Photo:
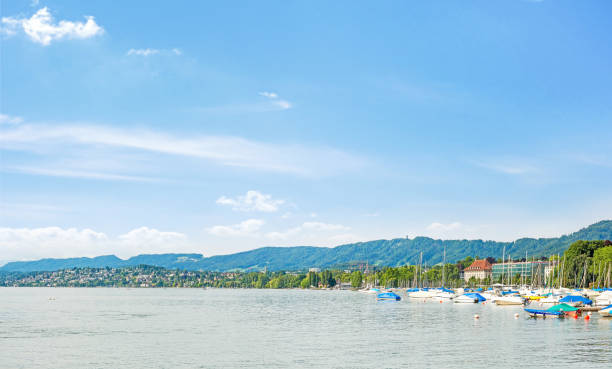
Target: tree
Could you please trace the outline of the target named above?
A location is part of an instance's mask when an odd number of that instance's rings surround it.
[[[359,271],[353,271],[355,272],[351,273],[351,285],[353,288],[357,288],[361,287],[362,283],[362,273]]]

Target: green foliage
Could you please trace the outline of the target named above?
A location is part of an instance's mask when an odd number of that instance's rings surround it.
[[[588,241],[580,240],[571,244],[569,248],[564,253],[559,270],[555,271],[555,275],[562,275],[562,279],[561,284],[569,287],[579,287],[597,283],[601,278],[601,269],[603,265],[604,273],[610,268],[609,264],[612,259],[612,243],[609,241]]]
[[[355,271],[351,273],[351,285],[353,288],[357,288],[361,287],[363,281],[363,277],[361,272],[359,271]]]

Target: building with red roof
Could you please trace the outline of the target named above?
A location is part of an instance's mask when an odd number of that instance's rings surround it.
[[[467,282],[470,278],[474,277],[475,279],[480,280],[492,277],[492,264],[485,259],[477,259],[468,267],[464,271],[464,280]]]

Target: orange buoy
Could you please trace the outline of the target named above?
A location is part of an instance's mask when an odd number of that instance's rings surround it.
[[[587,320],[591,319],[590,318],[590,315],[586,315],[584,319]]]
[[[441,300],[438,302],[443,303],[443,301]]]

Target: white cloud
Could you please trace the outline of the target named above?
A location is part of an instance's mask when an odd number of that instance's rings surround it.
[[[38,0],[32,0],[30,4],[31,7],[36,7],[38,6],[40,1]]]
[[[259,95],[269,98],[274,99],[278,98],[278,95],[276,93],[270,92],[259,92]]]
[[[240,211],[250,211],[273,212],[278,211],[280,205],[284,204],[284,200],[273,200],[271,195],[263,194],[254,190],[250,190],[243,196],[239,196],[235,198],[229,198],[225,196],[221,196],[216,202],[218,204],[231,206],[233,210]]]
[[[147,48],[148,49],[129,49],[127,53],[128,56],[136,55],[139,56],[148,56],[152,55],[159,54],[160,50]]]
[[[175,232],[160,231],[156,229],[143,226],[139,228],[132,230],[125,234],[119,236],[120,243],[131,250],[133,254],[149,253],[156,252],[171,252],[176,251],[178,246],[185,246],[187,241],[187,236],[181,233]]]
[[[459,222],[453,222],[448,224],[438,223],[440,222],[435,222],[430,224],[427,228],[428,230],[432,231],[441,232],[452,231],[460,229],[463,225]]]
[[[260,230],[260,228],[266,223],[260,219],[249,219],[234,225],[227,226],[219,225],[208,228],[206,231],[210,234],[217,236],[248,236],[253,235]]]
[[[279,95],[277,93],[264,91],[265,92],[259,92],[259,95],[265,97],[270,100],[269,103],[271,106],[276,108],[280,110],[286,110],[291,108],[292,104],[288,101],[281,99],[279,99]]]
[[[6,114],[1,114],[0,112],[0,124],[19,124],[23,122],[23,120],[21,117],[15,116],[10,116]]]
[[[6,260],[23,260],[45,258],[81,257],[85,256],[90,257],[108,254],[113,254],[124,258],[143,253],[152,253],[184,251],[189,246],[185,235],[177,232],[165,232],[146,227],[138,228],[112,239],[107,234],[90,229],[64,228],[54,226],[39,228],[0,228],[0,255]]]
[[[285,100],[278,100],[273,102],[273,104],[279,108],[281,110],[286,110],[291,108],[292,106],[293,105],[289,102]]]
[[[126,56],[139,56],[146,57],[154,55],[162,54],[167,55],[175,55],[179,56],[182,55],[182,51],[178,48],[168,49],[156,49],[152,48],[138,49],[132,48],[127,51]]]
[[[93,16],[85,16],[86,22],[77,22],[62,20],[55,24],[52,16],[47,7],[38,10],[35,14],[28,18],[3,17],[2,22],[4,26],[4,33],[11,35],[15,34],[20,28],[31,40],[44,46],[48,46],[53,41],[63,39],[83,39],[90,38],[103,33],[105,31],[95,21]]]
[[[129,153],[143,157],[143,153],[190,157],[205,160],[218,165],[306,176],[336,175],[343,172],[361,169],[365,164],[363,159],[334,149],[309,147],[300,145],[263,143],[236,137],[205,136],[197,137],[179,137],[163,133],[146,130],[126,129],[87,125],[23,125],[5,126],[0,131],[0,147],[6,150],[26,151],[38,153],[43,163],[19,163],[19,166],[34,168],[48,168],[53,166],[48,161],[55,157],[60,163],[54,166],[56,170],[77,171],[87,171],[92,157],[104,157],[108,165],[123,166],[125,170],[137,170],[142,166],[142,162],[126,165],[133,157],[120,157],[121,153]],[[120,173],[125,176],[136,176],[132,173]],[[62,167],[68,162],[72,162],[71,167]],[[10,163],[5,162],[4,168],[10,167]],[[163,173],[174,168],[164,168]],[[79,166],[72,163],[81,161]]]
[[[79,230],[75,228],[64,229],[59,227],[47,227],[43,228],[0,228],[0,253],[5,259],[12,260],[31,259],[47,257],[71,257],[87,255],[93,256],[91,251],[108,242],[108,238],[106,234],[87,229]]]

